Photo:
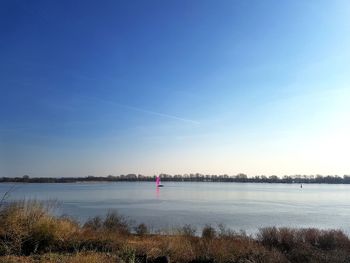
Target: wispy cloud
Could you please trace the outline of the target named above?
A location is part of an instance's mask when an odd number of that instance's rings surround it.
[[[186,118],[180,117],[177,116],[164,113],[153,111],[141,108],[123,104],[107,100],[98,98],[94,98],[101,102],[114,105],[122,108],[140,112],[148,114],[162,117],[179,121],[193,124],[197,125],[201,124],[198,121]]]

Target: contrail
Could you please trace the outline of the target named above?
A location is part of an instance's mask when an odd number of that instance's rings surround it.
[[[100,101],[118,106],[124,108],[140,112],[154,115],[172,119],[180,121],[194,124],[199,125],[200,123],[200,122],[193,120],[180,117],[163,113],[152,111],[136,107],[123,104],[115,102],[102,99],[97,99]]]
[[[155,115],[160,116],[177,120],[185,122],[187,122],[195,124],[200,124],[200,122],[189,119],[179,117],[172,115],[156,112],[143,109],[131,106],[120,104],[118,104],[119,106],[130,109],[137,111],[146,113]]]

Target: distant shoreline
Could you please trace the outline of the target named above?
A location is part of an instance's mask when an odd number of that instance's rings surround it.
[[[243,183],[269,183],[292,184],[350,184],[350,176],[346,175],[342,176],[323,176],[319,175],[315,176],[286,176],[282,177],[272,176],[261,176],[249,177],[244,174],[239,174],[235,176],[221,175],[203,175],[199,174],[183,175],[169,175],[164,174],[160,175],[162,182],[210,182]],[[98,177],[94,176],[80,177],[31,177],[27,176],[19,177],[0,177],[0,183],[89,183],[112,182],[155,182],[157,176],[147,176],[132,174],[117,176]]]

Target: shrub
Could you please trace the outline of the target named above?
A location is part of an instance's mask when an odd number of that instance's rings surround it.
[[[118,234],[129,234],[130,232],[130,222],[124,217],[118,214],[117,212],[113,211],[109,211],[106,216],[102,224],[104,230],[120,233]]]
[[[139,225],[134,228],[136,229],[134,229],[137,235],[143,236],[150,233],[149,232],[149,231],[146,225],[142,223],[140,224]]]
[[[13,254],[27,254],[51,250],[63,243],[73,235],[78,230],[78,226],[73,220],[56,218],[50,215],[50,209],[52,208],[52,204],[30,200],[24,201],[14,202],[3,207],[0,212],[0,237],[1,245],[0,252],[2,255]]]
[[[273,228],[264,228],[260,229],[258,234],[257,237],[260,242],[265,246],[269,247],[269,248],[277,246],[279,242],[278,237],[278,231],[276,227],[271,227]]]
[[[96,216],[96,217],[91,218],[86,221],[83,227],[94,231],[97,231],[102,229],[103,222],[101,217],[100,216]]]
[[[126,218],[120,215],[115,211],[110,211],[106,214],[105,218],[102,218],[98,216],[88,219],[83,226],[83,229],[92,231],[114,233],[125,235],[130,234],[131,224]]]
[[[218,224],[218,234],[217,232],[218,237],[232,240],[233,239],[247,239],[249,238],[246,233],[246,232],[242,230],[238,232],[234,231],[233,230],[226,227],[226,226],[222,224]]]
[[[301,229],[277,228],[264,228],[259,231],[258,240],[260,242],[265,246],[271,249],[277,249],[287,256],[288,259],[292,262],[346,262],[345,259],[349,258],[350,250],[350,240],[342,231],[336,230]]]
[[[323,250],[330,250],[338,248],[345,248],[349,249],[350,247],[350,242],[348,238],[342,231],[338,230],[325,230],[319,232],[317,247]]]
[[[202,237],[205,239],[212,239],[216,237],[216,232],[215,228],[211,227],[213,226],[207,225],[202,229]]]
[[[182,235],[188,237],[194,237],[196,235],[197,229],[193,226],[189,224],[187,224],[185,225],[177,230],[177,234]]]

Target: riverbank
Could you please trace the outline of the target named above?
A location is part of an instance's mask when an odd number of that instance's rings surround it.
[[[170,175],[164,173],[159,175],[163,182],[215,182],[261,183],[306,184],[350,184],[350,176],[348,175],[341,176],[335,175],[286,175],[280,176],[272,175],[270,176],[260,175],[249,177],[245,174],[229,175],[205,175],[196,173],[198,174]],[[155,182],[157,176],[146,176],[139,174],[126,174],[128,175],[111,176],[113,175],[105,176],[69,177],[29,177],[27,174],[22,177],[0,177],[0,183],[72,183],[85,182],[83,183],[92,182]]]
[[[165,259],[174,262],[345,262],[350,256],[350,240],[342,231],[333,230],[274,228],[268,228],[260,229],[256,236],[250,236],[243,233],[237,233],[220,225],[216,227],[208,225],[203,229],[200,236],[195,235],[196,231],[195,227],[187,225],[167,233],[156,231],[150,231],[146,225],[142,224],[135,225],[126,218],[114,212],[109,213],[103,217],[93,217],[82,225],[68,217],[55,217],[51,213],[52,206],[48,203],[33,201],[22,201],[9,204],[0,208],[0,262],[137,262],[158,262]]]

